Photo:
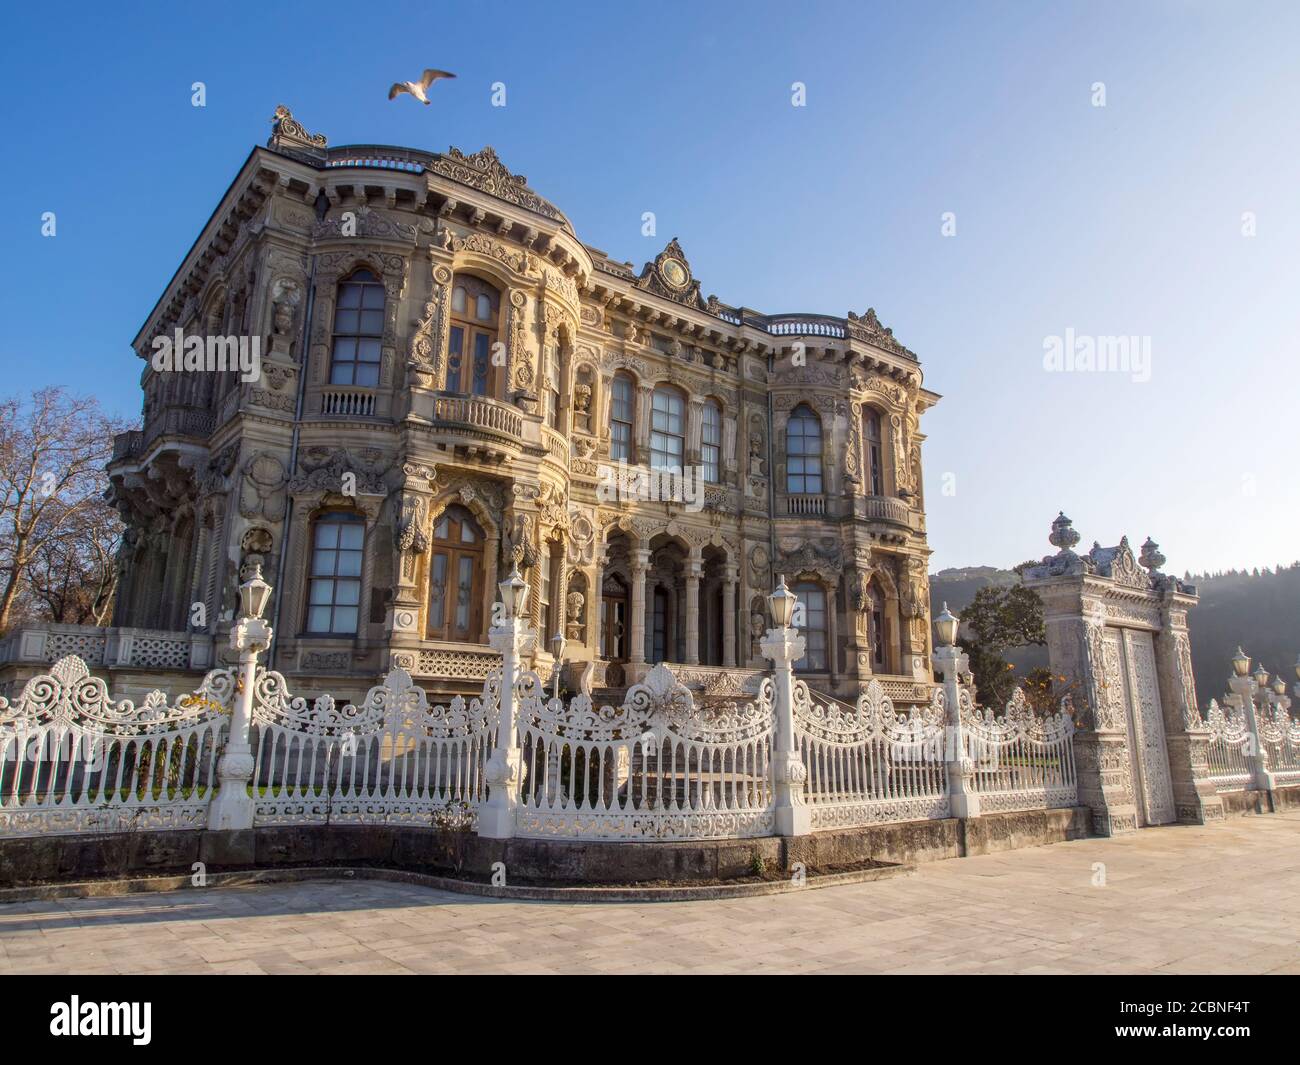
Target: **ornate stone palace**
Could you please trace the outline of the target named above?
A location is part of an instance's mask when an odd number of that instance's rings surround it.
[[[432,692],[475,691],[499,655],[486,645],[498,581],[516,561],[532,586],[533,666],[547,676],[559,648],[570,687],[622,689],[665,660],[688,685],[717,695],[742,692],[760,667],[766,596],[780,574],[802,601],[807,653],[796,667],[815,690],[852,700],[872,676],[897,703],[925,702],[932,688],[920,416],[939,398],[923,387],[919,362],[869,310],[863,315],[764,314],[705,295],[676,239],[639,271],[581,242],[565,215],[501,162],[494,151],[437,153],[370,145],[332,148],[279,107],[267,147],[255,147],[133,342],[143,362],[143,428],[119,436],[110,468],[112,499],[128,526],[109,664],[205,668],[235,617],[237,584],[256,562],[274,587],[272,667],[294,678],[295,688],[362,693],[382,672],[401,666]],[[154,338],[185,335],[260,338],[261,379],[244,381],[234,372],[154,369]],[[121,650],[121,643],[182,649],[164,662]],[[44,657],[80,649],[66,639]]]

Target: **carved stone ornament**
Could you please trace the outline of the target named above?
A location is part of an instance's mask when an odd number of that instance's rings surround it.
[[[289,108],[284,105],[278,105],[271,120],[273,124],[271,136],[268,141],[268,147],[283,154],[306,159],[315,162],[324,160],[326,156],[327,138],[322,134],[310,134],[293,116]]]
[[[868,343],[883,349],[915,359],[916,355],[895,339],[891,329],[883,326],[873,308],[868,308],[866,312],[860,316],[850,311],[847,316],[846,330],[850,338]]]
[[[366,449],[355,456],[345,448],[330,449],[318,446],[305,449],[299,456],[299,472],[289,484],[289,490],[295,494],[314,491],[342,491],[344,474],[352,474],[355,478],[356,494],[383,495],[387,492],[384,474],[388,466],[384,452],[377,449]]]
[[[1127,536],[1123,536],[1118,546],[1111,548],[1101,548],[1095,545],[1089,556],[1096,566],[1097,573],[1115,580],[1118,585],[1146,591],[1151,585],[1151,577],[1139,567],[1128,542]]]
[[[428,167],[430,171],[541,215],[568,225],[568,221],[559,209],[530,189],[524,176],[513,174],[503,165],[494,149],[489,146],[469,156],[456,147],[451,147],[446,155],[435,156]]]
[[[707,306],[701,296],[700,283],[693,278],[689,264],[675,236],[653,262],[645,264],[635,286],[673,301],[700,310],[706,310]]]
[[[285,507],[284,487],[286,476],[284,466],[278,457],[268,452],[259,451],[252,454],[243,464],[243,482],[240,494],[239,511],[246,518],[260,517],[272,522],[278,522],[284,517]]]

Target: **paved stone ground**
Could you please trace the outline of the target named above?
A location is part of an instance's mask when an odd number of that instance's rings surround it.
[[[1300,817],[1297,813],[1235,819],[1223,826],[1159,828],[1112,840],[1087,840],[997,855],[927,864],[913,877],[754,899],[658,904],[562,904],[483,899],[382,882],[337,881],[0,906],[0,973],[370,973],[865,972],[1130,973],[1137,972],[1300,973]],[[1096,862],[1105,864],[1106,887],[1092,886]]]

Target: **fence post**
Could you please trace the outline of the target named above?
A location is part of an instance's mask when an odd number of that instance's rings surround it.
[[[521,755],[517,740],[515,688],[520,674],[520,659],[536,636],[526,628],[528,585],[521,577],[516,563],[506,580],[499,582],[501,602],[493,608],[499,616],[489,631],[489,645],[502,653],[502,671],[499,695],[499,716],[495,746],[484,771],[489,790],[488,800],[479,811],[477,832],[482,837],[502,839],[514,836],[519,794]]]
[[[253,828],[255,800],[249,791],[254,769],[254,761],[249,742],[249,734],[258,655],[269,647],[273,629],[262,617],[272,589],[261,577],[261,569],[259,565],[254,568],[253,576],[239,587],[241,616],[230,632],[230,645],[238,654],[238,680],[228,739],[217,768],[219,787],[216,797],[209,805],[208,828],[214,830],[236,830]]]
[[[767,598],[774,626],[767,631],[760,645],[762,654],[773,661],[775,667],[773,677],[775,693],[774,720],[775,746],[772,762],[775,804],[774,815],[777,835],[796,836],[811,833],[811,812],[806,802],[807,769],[795,744],[793,662],[804,656],[806,641],[790,624],[797,599],[786,587],[784,576],[780,576],[777,589]]]
[[[951,811],[954,817],[971,818],[980,816],[980,800],[973,788],[974,762],[967,747],[961,715],[962,675],[969,669],[969,658],[955,642],[961,619],[950,613],[945,602],[941,613],[935,620],[936,644],[932,657],[942,673],[945,698],[945,734],[944,755]]]
[[[1267,753],[1260,736],[1255,699],[1255,694],[1262,686],[1249,672],[1250,658],[1239,648],[1233,660],[1234,674],[1229,678],[1228,685],[1242,713],[1248,736],[1247,753],[1251,770],[1251,787],[1260,791],[1272,791],[1274,786],[1273,777],[1267,766]]]

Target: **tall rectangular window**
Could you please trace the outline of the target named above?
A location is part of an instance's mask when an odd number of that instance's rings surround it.
[[[334,324],[330,371],[330,384],[374,387],[378,385],[385,301],[384,287],[376,276],[365,270],[358,270],[339,286]]]
[[[794,664],[794,669],[804,671],[824,671],[827,667],[827,613],[826,594],[823,588],[810,582],[803,582],[795,585],[793,591],[799,604],[803,606],[803,623],[802,630],[806,643],[805,655]]]
[[[704,403],[701,440],[701,460],[705,482],[719,483],[721,479],[721,461],[722,417],[721,410],[717,403],[711,400]]]
[[[360,518],[349,513],[325,516],[314,524],[307,622],[307,630],[312,634],[355,635],[358,627],[364,535],[364,526]]]
[[[610,452],[612,460],[627,463],[633,462],[632,454],[635,404],[635,392],[632,380],[628,376],[620,374],[613,379],[611,394],[610,421],[610,433],[611,439]]]
[[[881,439],[881,427],[879,414],[871,408],[867,408],[864,416],[867,453],[866,457],[870,490],[872,496],[883,496],[883,469]]]
[[[787,424],[786,456],[787,460],[787,492],[793,494],[820,494],[823,490],[822,465],[822,440],[820,419],[808,407],[798,407],[792,414]]]
[[[650,441],[651,467],[655,469],[680,468],[684,465],[684,401],[678,393],[662,388],[656,388],[653,393]]]

